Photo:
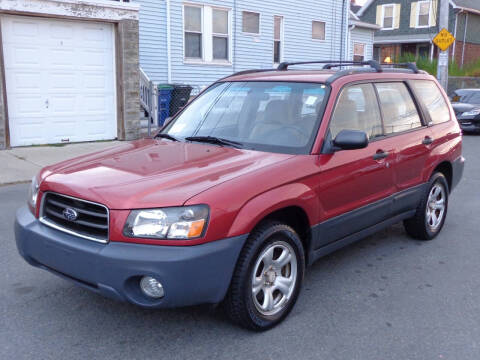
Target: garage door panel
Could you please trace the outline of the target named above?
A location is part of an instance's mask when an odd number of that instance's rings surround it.
[[[107,89],[107,83],[111,85],[111,79],[110,79],[106,76],[104,74],[98,73],[100,74],[86,74],[83,79],[84,81],[84,88],[88,90],[103,90]]]
[[[67,49],[69,48],[50,48],[48,56],[50,60],[47,66],[56,69],[61,68],[63,69],[68,68],[73,71],[76,65],[75,52],[74,48]]]
[[[14,142],[18,144],[17,146],[30,145],[33,143],[41,144],[46,143],[47,139],[45,136],[45,126],[43,122],[39,123],[34,123],[24,124],[17,122],[18,125],[11,129],[10,130],[10,134],[11,142]]]
[[[26,71],[21,71],[21,70],[11,74],[16,84],[16,90],[20,92],[28,91],[40,93],[42,77],[38,72]]]
[[[40,31],[39,30],[41,24],[34,19],[17,17],[12,20],[10,30],[13,36],[15,36],[16,40],[19,41],[23,40],[27,42],[33,37],[39,36]]]
[[[100,98],[95,96],[84,96],[82,100],[83,100],[83,106],[85,107],[85,111],[90,114],[102,114],[107,112],[108,111],[109,103],[108,99],[104,98]]]
[[[12,146],[73,141],[81,141],[111,139],[116,137],[116,122],[114,52],[113,26],[109,24],[13,16],[3,16],[2,21],[7,90],[7,97],[9,108],[9,121]]]
[[[46,114],[44,101],[42,96],[38,95],[33,95],[28,94],[24,95],[19,95],[15,96],[15,101],[12,100],[13,108],[9,108],[9,113],[11,112],[17,115],[9,119],[19,118],[22,121],[27,120],[33,117],[40,118],[44,117]],[[23,118],[27,116],[26,120]]]
[[[50,118],[54,118],[57,115],[63,115],[61,116],[70,115],[75,115],[77,107],[77,95],[66,96],[62,96],[50,96],[50,106],[51,112]]]
[[[77,79],[75,75],[71,73],[65,72],[60,73],[51,71],[47,89],[50,91],[59,90],[74,90],[78,88],[78,84],[75,83]]]

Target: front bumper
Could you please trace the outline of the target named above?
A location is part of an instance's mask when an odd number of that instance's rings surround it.
[[[480,120],[476,117],[459,117],[458,120],[461,129],[465,132],[480,132]]]
[[[113,242],[102,244],[76,237],[48,227],[40,223],[25,206],[17,211],[15,225],[15,234],[17,247],[20,254],[29,264],[49,271],[88,289],[114,299],[130,302],[143,307],[175,307],[206,303],[218,303],[223,299],[228,289],[238,256],[248,235],[244,235],[195,246],[167,246],[147,245]],[[146,275],[153,276],[161,282],[166,295],[160,299],[150,299],[141,292],[139,286],[140,278]]]

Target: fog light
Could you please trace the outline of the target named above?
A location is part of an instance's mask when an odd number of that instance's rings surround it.
[[[140,282],[140,287],[143,293],[149,297],[154,298],[162,298],[164,295],[164,290],[162,284],[156,279],[150,276],[143,276]]]

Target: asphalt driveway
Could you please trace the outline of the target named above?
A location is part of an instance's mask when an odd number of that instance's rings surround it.
[[[410,239],[399,224],[322,259],[308,269],[304,289],[295,308],[287,320],[275,329],[261,334],[245,331],[231,324],[222,311],[199,307],[170,310],[146,310],[100,297],[41,270],[30,267],[17,254],[13,233],[14,210],[26,203],[26,184],[0,187],[0,359],[263,359],[411,359],[480,359],[480,136],[465,136],[464,151],[467,162],[464,178],[451,197],[449,212],[443,233],[433,242],[421,242]]]

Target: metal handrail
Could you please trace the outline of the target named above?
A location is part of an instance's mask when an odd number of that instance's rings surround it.
[[[156,122],[158,105],[157,92],[157,88],[153,82],[148,77],[141,67],[139,68],[140,78],[140,104],[147,116],[148,120],[148,136],[151,136],[151,125],[155,120]]]

